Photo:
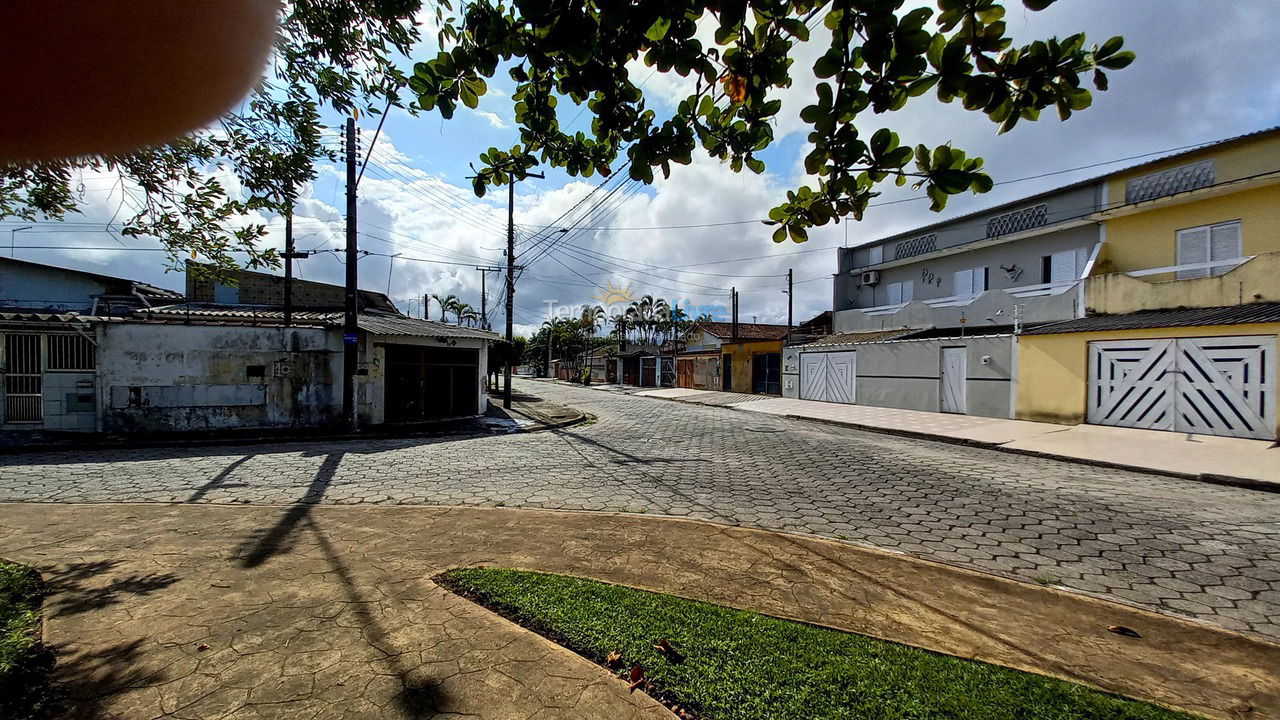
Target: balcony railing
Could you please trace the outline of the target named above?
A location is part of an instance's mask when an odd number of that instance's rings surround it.
[[[1132,277],[1137,277],[1200,270],[1206,270],[1213,271],[1223,267],[1222,272],[1227,272],[1252,259],[1255,256],[1245,256],[1237,258],[1199,263],[1177,265],[1131,271],[1124,273]]]

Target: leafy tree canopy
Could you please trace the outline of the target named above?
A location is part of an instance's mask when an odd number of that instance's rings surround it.
[[[474,185],[477,194],[520,178],[533,166],[545,163],[585,177],[625,170],[645,183],[689,161],[698,147],[737,170],[764,171],[759,153],[774,141],[774,120],[782,108],[776,92],[791,85],[797,73],[812,72],[818,81],[812,102],[800,111],[812,149],[804,161],[814,185],[797,189],[769,213],[777,239],[806,240],[806,229],[850,215],[858,219],[882,182],[922,186],[940,210],[949,195],[992,187],[980,161],[951,146],[912,146],[888,129],[865,136],[857,127],[865,112],[886,114],[927,93],[987,115],[1004,131],[1054,105],[1064,119],[1093,101],[1085,80],[1104,91],[1107,70],[1125,68],[1133,59],[1118,37],[1090,47],[1081,33],[1017,46],[1006,35],[1003,6],[994,0],[937,0],[937,8],[904,9],[902,0],[636,0],[630,3],[577,0],[474,0],[453,9],[448,0],[437,0],[436,20],[442,52],[405,74],[397,66],[418,41],[421,0],[290,0],[283,6],[281,35],[269,74],[244,106],[214,127],[168,145],[119,156],[87,158],[72,162],[0,166],[0,219],[62,219],[85,201],[74,181],[77,168],[112,170],[142,192],[142,204],[125,213],[124,235],[159,237],[175,262],[190,254],[223,269],[237,264],[232,253],[245,253],[250,266],[277,264],[275,252],[257,245],[266,228],[242,220],[248,211],[286,212],[318,162],[336,160],[334,149],[323,142],[322,111],[378,113],[392,106],[451,117],[458,104],[474,108],[497,72],[507,72],[517,85],[512,97],[521,140],[510,149],[483,152]],[[696,89],[671,113],[658,116],[626,68],[636,58],[656,70],[692,78]],[[566,99],[591,111],[590,133],[562,130],[558,106]],[[827,49],[811,68],[793,67],[799,45],[821,39]],[[1022,0],[1032,10],[1043,9],[1054,0]],[[699,28],[714,32],[710,43],[699,40]]]
[[[989,191],[994,181],[982,171],[982,161],[950,146],[909,145],[887,128],[865,136],[857,126],[864,113],[888,114],[931,91],[942,102],[960,101],[966,109],[985,113],[1003,132],[1053,106],[1063,120],[1093,102],[1082,77],[1089,73],[1095,89],[1107,89],[1106,71],[1124,68],[1135,58],[1118,37],[1088,48],[1083,33],[1016,46],[1006,33],[1005,8],[996,0],[937,0],[937,8],[904,9],[904,0],[640,0],[625,3],[572,0],[474,0],[442,22],[438,57],[415,65],[409,84],[421,107],[451,118],[459,103],[474,109],[496,73],[504,69],[517,84],[512,97],[521,142],[507,150],[492,148],[482,154],[474,185],[477,196],[520,177],[542,162],[581,176],[608,175],[625,167],[633,179],[651,183],[656,169],[669,176],[672,164],[688,164],[697,147],[738,171],[764,172],[765,164],[757,155],[774,141],[774,119],[783,108],[776,91],[789,87],[797,73],[810,72],[818,79],[814,98],[798,115],[811,129],[805,166],[817,185],[798,188],[769,213],[775,241],[808,239],[806,229],[850,215],[859,220],[881,182],[923,186],[938,211],[952,194]],[[695,80],[695,90],[669,115],[659,117],[626,66],[636,58],[660,72],[673,72]],[[591,133],[565,131],[557,109],[565,97],[593,114]],[[826,50],[810,68],[792,67],[799,45],[815,41],[820,22]],[[1029,10],[1042,10],[1055,0],[1022,0]],[[697,31],[714,27],[714,41],[705,44]]]

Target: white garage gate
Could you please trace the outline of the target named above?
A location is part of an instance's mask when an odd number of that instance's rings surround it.
[[[1088,423],[1271,440],[1276,434],[1276,339],[1264,336],[1241,336],[1100,341],[1089,342],[1089,374]]]
[[[800,389],[800,399],[851,404],[855,402],[856,362],[856,351],[842,351],[840,352],[805,352],[800,354]]]

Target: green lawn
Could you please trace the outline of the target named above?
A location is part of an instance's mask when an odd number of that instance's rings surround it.
[[[961,720],[1160,719],[1193,717],[1061,681],[979,662],[959,659],[885,641],[718,606],[571,577],[500,569],[461,569],[437,577],[441,583],[522,624],[551,637],[584,656],[601,663],[612,650],[620,652],[628,668],[639,663],[667,701],[692,708],[714,720],[938,719]],[[686,658],[680,665],[667,660],[652,646],[664,637]]]
[[[50,658],[47,653],[40,652],[39,643],[40,613],[43,588],[40,578],[32,569],[0,559],[0,717],[18,720],[35,717],[46,699],[46,676]]]

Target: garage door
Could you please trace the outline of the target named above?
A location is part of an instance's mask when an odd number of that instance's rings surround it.
[[[800,399],[853,404],[855,402],[856,352],[852,351],[843,352],[816,352],[800,353]]]
[[[1276,342],[1273,337],[1235,337],[1191,338],[1092,342],[1089,346],[1089,391],[1087,420],[1091,423],[1192,433],[1266,439],[1275,437],[1276,417]]]

